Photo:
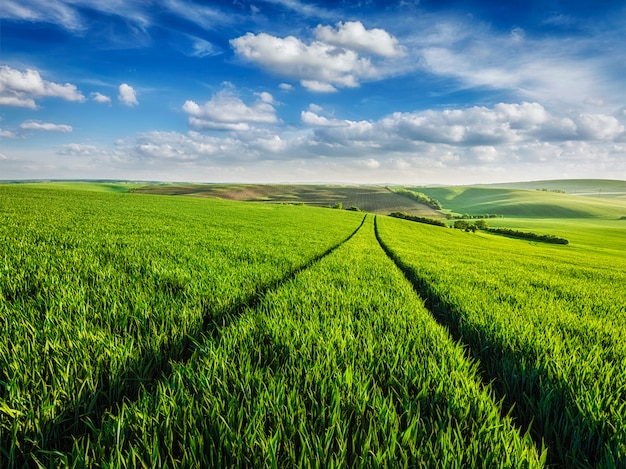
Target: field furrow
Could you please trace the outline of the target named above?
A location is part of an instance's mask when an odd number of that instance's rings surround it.
[[[105,416],[100,426],[75,441],[71,454],[57,455],[57,464],[80,465],[100,460],[103,465],[114,465],[129,460],[133,466],[236,467],[540,467],[542,463],[529,435],[521,435],[478,379],[475,366],[425,309],[410,285],[376,243],[371,215],[363,228],[352,239],[262,297],[259,302],[218,330],[218,334],[205,336],[187,362],[172,364],[172,372],[152,389],[142,389],[138,401],[123,401],[117,410]]]
[[[427,226],[379,216],[377,220],[377,233],[380,243],[413,284],[439,322],[447,326],[453,335],[467,345],[472,355],[479,359],[486,380],[491,380],[498,397],[504,399],[521,425],[530,425],[536,442],[544,441],[548,448],[548,462],[561,467],[626,467],[626,346],[622,334],[626,327],[626,307],[623,296],[623,287],[626,283],[622,259],[599,252],[589,254],[566,247],[533,245],[483,234],[474,235],[444,228]]]

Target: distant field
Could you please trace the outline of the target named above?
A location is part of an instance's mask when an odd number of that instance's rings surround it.
[[[145,183],[126,181],[98,182],[94,181],[51,181],[49,182],[32,182],[14,183],[20,186],[30,187],[42,189],[48,188],[53,189],[63,189],[96,192],[114,192],[123,193],[128,192],[132,189],[144,186]]]
[[[577,179],[570,180],[543,180],[526,182],[491,184],[480,187],[538,190],[545,189],[549,191],[563,191],[570,194],[598,197],[626,198],[626,181],[620,180]]]
[[[240,185],[228,184],[194,184],[184,185],[169,184],[165,185],[150,185],[134,189],[136,193],[167,195],[183,195],[199,197],[208,197],[244,201],[276,203],[302,204],[316,206],[331,207],[340,202],[344,209],[355,207],[367,212],[381,214],[386,214],[396,211],[406,212],[415,215],[435,217],[442,217],[440,213],[407,197],[394,193],[382,186],[346,186],[324,185],[266,185],[244,184]]]
[[[529,218],[599,218],[616,219],[626,215],[626,199],[615,197],[611,198],[585,197],[578,195],[523,189],[514,189],[491,187],[469,186],[451,186],[449,187],[418,187],[409,189],[421,192],[440,201],[445,210],[458,214],[480,215],[493,214],[506,217]]]

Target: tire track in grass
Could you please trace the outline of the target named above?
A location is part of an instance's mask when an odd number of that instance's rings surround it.
[[[265,295],[255,309],[245,311],[226,328],[216,328],[216,338],[209,337],[200,344],[189,361],[175,365],[172,374],[165,378],[154,392],[144,392],[136,402],[122,404],[116,415],[107,415],[95,434],[77,444],[72,454],[74,465],[101,457],[104,466],[131,460],[149,467],[167,461],[171,466],[192,467],[539,467],[543,466],[531,441],[509,425],[510,418],[502,418],[490,392],[481,387],[474,364],[426,310],[403,275],[375,242],[372,218],[368,217],[364,227],[350,242]]]
[[[169,376],[172,370],[172,362],[187,362],[204,337],[216,337],[221,329],[228,327],[230,323],[246,311],[256,308],[268,293],[278,288],[332,253],[355,236],[364,225],[367,215],[365,215],[357,228],[346,238],[280,278],[267,284],[238,302],[218,312],[204,310],[202,325],[194,332],[187,335],[172,343],[165,343],[161,348],[148,350],[141,354],[126,367],[126,372],[113,379],[105,375],[97,389],[78,402],[73,408],[69,408],[57,417],[49,428],[42,448],[32,448],[34,452],[48,456],[65,452],[71,449],[72,441],[99,427],[102,416],[106,413],[114,412],[122,401],[136,401],[142,388],[150,389],[156,386],[158,382]],[[16,465],[27,465],[33,463],[31,450],[22,451],[25,460]],[[118,390],[113,396],[110,395],[111,389]],[[87,413],[82,413],[82,409],[87,409]]]
[[[554,368],[564,366],[562,351],[571,351],[572,366],[576,365],[578,356],[585,360],[585,355],[578,355],[580,350],[587,350],[585,345],[578,345],[579,349],[566,348],[565,338],[558,338],[547,328],[545,332],[537,324],[513,329],[512,335],[503,335],[501,331],[509,328],[491,315],[491,322],[481,322],[471,308],[463,306],[464,293],[457,292],[449,297],[445,287],[439,290],[436,269],[420,274],[418,261],[398,238],[399,251],[391,250],[380,237],[377,230],[378,242],[414,286],[415,291],[425,299],[427,307],[437,321],[447,327],[453,337],[467,346],[467,351],[479,361],[484,381],[490,380],[495,393],[521,427],[529,428],[537,446],[547,446],[547,462],[554,467],[581,468],[601,467],[608,468],[626,467],[626,458],[623,419],[623,371],[611,362],[611,366],[595,365],[590,368],[574,368],[575,375],[569,370],[567,375]],[[553,339],[545,349],[536,339],[544,336]],[[584,382],[585,373],[597,373],[596,380]],[[396,239],[387,229],[385,222],[383,231],[390,240]],[[607,389],[606,396],[613,401],[604,401],[604,386],[612,386],[616,388]],[[590,405],[582,399],[591,396],[591,405],[597,406],[590,412]],[[598,343],[591,339],[592,347],[597,352]],[[623,357],[616,348],[615,356],[618,361]],[[615,379],[615,383],[606,382],[607,375]],[[576,333],[586,334],[583,328]],[[522,318],[516,324],[525,324]],[[554,349],[554,358],[548,355]],[[404,257],[415,260],[405,262]],[[491,329],[492,324],[500,329]],[[518,342],[518,337],[527,338]]]
[[[480,372],[476,375],[481,378],[484,387],[491,386],[501,406],[502,412],[502,417],[514,416],[520,431],[530,428],[533,423],[533,418],[516,411],[516,402],[511,402],[511,397],[500,392],[496,387],[490,385],[499,377],[490,372],[480,359],[483,353],[475,353],[472,346],[461,333],[459,329],[459,315],[442,299],[437,297],[426,281],[417,277],[415,273],[387,246],[380,236],[378,228],[377,216],[374,222],[375,237],[381,248],[402,273],[412,286],[417,296],[423,299],[426,308],[434,319],[448,331],[454,340],[466,347],[467,356],[476,362]],[[545,449],[544,442],[535,436],[534,441],[538,453],[542,454]]]

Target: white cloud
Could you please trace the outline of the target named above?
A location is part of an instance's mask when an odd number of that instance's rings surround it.
[[[355,164],[360,167],[370,169],[376,169],[380,167],[380,162],[373,158],[366,158],[368,159],[360,160],[356,160]]]
[[[17,137],[15,133],[11,131],[0,129],[0,138],[15,138]]]
[[[124,83],[119,86],[119,93],[118,98],[120,102],[130,107],[138,105],[139,103],[136,97],[136,93],[133,87],[125,83]]]
[[[68,133],[73,131],[73,127],[69,125],[61,124],[47,123],[39,121],[30,120],[24,122],[20,124],[20,128],[26,130],[49,131]]]
[[[91,99],[96,102],[102,104],[112,103],[111,102],[111,98],[98,92],[94,92],[90,94]]]
[[[273,97],[268,91],[257,94],[259,99],[249,105],[245,104],[232,90],[226,89],[215,94],[210,101],[200,105],[191,100],[185,102],[182,109],[189,115],[189,126],[195,129],[229,130],[244,131],[251,128],[250,124],[270,124],[278,122],[273,104]]]
[[[90,162],[117,168],[118,173],[152,174],[151,179],[159,179],[253,181],[303,181],[369,182],[458,183],[529,179],[541,173],[543,177],[606,177],[606,171],[625,172],[624,151],[624,117],[599,114],[555,114],[537,103],[500,103],[490,107],[473,107],[455,110],[430,110],[408,113],[394,113],[377,120],[352,121],[328,116],[320,106],[313,105],[302,111],[301,127],[253,126],[247,119],[276,120],[274,111],[264,114],[254,110],[255,104],[271,106],[269,96],[259,93],[254,103],[244,103],[230,88],[217,94],[205,106],[188,101],[183,108],[207,128],[248,129],[244,132],[207,133],[191,130],[186,133],[154,131],[117,141],[114,150],[106,150],[89,145],[73,144],[62,146],[57,155],[90,156]],[[235,110],[230,117],[224,118],[224,105]]]
[[[315,36],[320,40],[328,44],[361,52],[374,54],[386,57],[396,57],[405,55],[405,50],[399,45],[399,41],[385,30],[376,28],[367,30],[360,21],[350,21],[346,22],[338,22],[336,27],[318,25],[314,32]]]
[[[622,101],[625,96],[623,86],[610,76],[615,74],[615,55],[604,53],[609,44],[613,44],[616,38],[607,33],[605,37],[598,36],[591,38],[560,38],[539,39],[531,36],[519,28],[515,28],[508,34],[494,32],[484,25],[468,21],[451,20],[437,16],[430,16],[419,20],[414,29],[420,32],[403,39],[411,51],[414,68],[456,80],[461,88],[491,88],[511,91],[518,98],[536,101],[555,106],[564,103],[568,105],[583,105],[587,102],[608,104]]]
[[[509,145],[532,141],[561,142],[578,140],[597,141],[613,141],[625,137],[625,126],[614,116],[595,114],[585,114],[569,116],[552,116],[541,104],[523,102],[519,104],[500,103],[490,108],[477,106],[465,109],[431,110],[404,113],[396,112],[377,121],[356,121],[328,119],[311,111],[302,111],[301,118],[303,123],[314,128],[317,138],[326,142],[340,143],[347,146],[357,141],[369,141],[386,147],[407,148],[418,143],[488,148],[492,146]]]
[[[218,10],[205,6],[196,4],[192,2],[177,0],[165,0],[164,4],[172,13],[205,29],[212,29],[217,25],[222,25],[231,22],[229,15],[226,15]]]
[[[281,38],[264,33],[256,34],[249,33],[230,41],[237,54],[249,61],[257,64],[275,74],[301,80],[302,85],[313,91],[326,92],[333,91],[338,87],[358,87],[360,80],[380,77],[381,73],[374,67],[369,59],[360,57],[356,51],[338,47],[319,41],[308,44],[293,36]]]
[[[55,97],[70,101],[83,102],[85,98],[75,85],[68,83],[62,85],[52,82],[43,79],[37,70],[28,69],[24,72],[12,68],[8,66],[0,66],[0,105],[24,107],[36,110],[37,106],[35,99],[45,97]]]
[[[147,14],[141,11],[143,6],[142,2],[129,0],[110,0],[106,1],[96,0],[3,0],[3,6],[0,10],[0,17],[7,19],[35,22],[44,22],[56,24],[72,32],[80,32],[88,28],[89,21],[85,21],[79,9],[86,9],[95,10],[110,15],[120,16],[144,30],[150,22]]]
[[[48,22],[60,25],[69,30],[79,30],[83,28],[81,19],[73,7],[66,4],[65,2],[57,0],[3,0],[2,8],[0,8],[0,14],[3,19],[14,19],[35,22]]]
[[[315,80],[301,80],[301,85],[309,90],[309,91],[321,93],[330,93],[338,91],[336,87],[329,83],[326,83]]]
[[[216,49],[212,43],[206,40],[193,36],[189,36],[192,42],[192,50],[186,54],[195,57],[201,58],[219,55],[221,52],[217,49]]]
[[[295,12],[299,15],[310,17],[323,18],[334,17],[335,13],[311,4],[302,2],[298,0],[266,0],[267,2],[279,5]]]
[[[600,115],[580,114],[576,120],[577,133],[579,138],[583,140],[612,140],[624,133],[625,128],[614,116]]]
[[[273,104],[274,100],[273,96],[268,92],[262,92],[260,93],[256,93],[256,94],[262,102],[270,104]]]
[[[302,122],[308,125],[315,127],[344,127],[350,125],[348,121],[331,119],[321,116],[311,111],[301,111],[301,118]],[[319,106],[315,106],[315,108],[319,108]],[[317,109],[318,113],[321,109]]]
[[[93,145],[72,143],[70,144],[62,145],[60,149],[57,152],[58,155],[75,156],[89,156],[100,155],[108,151]]]

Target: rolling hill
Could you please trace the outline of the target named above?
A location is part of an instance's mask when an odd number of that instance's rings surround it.
[[[626,199],[619,197],[595,197],[576,195],[572,193],[561,193],[539,190],[485,186],[451,186],[449,187],[422,187],[409,189],[421,192],[440,201],[446,211],[458,214],[479,215],[491,214],[508,217],[553,218],[619,218],[626,215]],[[585,188],[585,184],[576,186],[571,185],[569,190],[574,191],[574,187],[579,187],[581,191]]]
[[[420,216],[435,217],[442,217],[441,213],[408,197],[393,192],[383,186],[357,186],[277,184],[164,184],[162,185],[150,185],[135,189],[132,192],[148,194],[173,195],[182,195],[254,202],[300,204],[315,206],[331,207],[339,203],[345,208],[356,207],[367,212],[379,214],[387,214],[398,211]]]

